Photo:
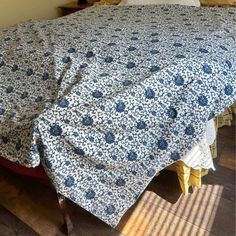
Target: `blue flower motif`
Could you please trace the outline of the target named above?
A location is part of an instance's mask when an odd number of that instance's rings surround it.
[[[105,169],[105,165],[104,165],[100,163],[98,164],[97,164],[95,168],[99,170]]]
[[[86,126],[91,126],[93,124],[93,120],[91,116],[84,116],[82,119],[82,124]]]
[[[136,48],[132,46],[131,45],[128,49],[128,51],[134,51],[138,48]]]
[[[70,161],[66,161],[65,164],[67,166],[69,166],[71,164]]]
[[[97,90],[93,92],[92,95],[94,98],[101,98],[103,95],[104,94],[100,91]]]
[[[20,140],[18,140],[15,146],[15,148],[18,152],[22,147],[22,145]]]
[[[145,97],[148,99],[153,99],[155,97],[155,93],[151,88],[147,88],[145,92]]]
[[[132,84],[132,81],[127,79],[125,80],[124,80],[122,84],[124,85],[122,86],[128,86]]]
[[[89,58],[93,57],[94,55],[95,54],[91,51],[89,51],[86,53],[86,57]]]
[[[195,37],[195,40],[199,41],[203,41],[204,39],[200,37]]]
[[[107,63],[111,63],[113,60],[113,58],[109,56],[105,58],[105,62]]]
[[[7,144],[9,141],[8,137],[4,137],[3,135],[2,140],[4,144]],[[1,114],[1,107],[0,109],[0,116]]]
[[[210,66],[206,64],[204,64],[202,68],[204,72],[204,73],[208,74],[212,74],[212,70]]]
[[[156,170],[152,168],[150,168],[147,172],[147,176],[150,177],[154,176],[156,174]]]
[[[66,56],[67,57],[63,57],[62,62],[65,63],[65,64],[70,62],[71,60],[71,58]]]
[[[77,147],[74,149],[74,152],[78,155],[84,156],[85,154],[85,153],[81,148]]]
[[[56,136],[61,136],[62,132],[62,128],[58,125],[54,124],[56,125],[51,126],[49,131],[51,135]]]
[[[126,182],[123,178],[119,177],[116,181],[116,185],[120,187],[123,186],[125,186]]]
[[[133,140],[133,137],[132,136],[128,136],[128,140],[131,141]]]
[[[60,78],[57,82],[58,85],[60,86],[62,82],[62,78]]]
[[[158,36],[159,34],[155,32],[156,33],[151,33],[152,38],[154,36]]]
[[[81,92],[79,91],[77,91],[74,93],[78,96],[82,95],[81,94]]]
[[[44,57],[47,57],[51,55],[51,53],[50,52],[46,52],[45,54],[44,52]]]
[[[16,72],[18,69],[18,65],[14,64],[12,68],[12,72]]]
[[[157,66],[153,66],[150,68],[150,72],[155,72],[160,71],[160,67]]]
[[[177,112],[175,108],[171,107],[169,107],[169,110],[168,108],[167,113],[168,117],[169,117],[173,119],[177,117]]]
[[[135,67],[135,63],[133,62],[127,62],[129,63],[125,66],[129,69],[131,69]]]
[[[14,88],[11,86],[10,86],[6,89],[6,93],[12,93]]]
[[[42,96],[38,96],[35,100],[35,102],[40,102],[44,99],[43,98]]]
[[[152,39],[151,41],[152,43],[156,43],[159,42],[159,39]]]
[[[188,125],[185,129],[185,134],[188,135],[193,135],[195,132],[195,130],[193,126],[192,125]]]
[[[159,51],[154,49],[153,48],[150,52],[151,54],[155,54],[154,55],[159,53]]]
[[[158,148],[162,150],[166,150],[168,146],[168,144],[166,140],[164,139],[159,139],[157,143]]]
[[[108,46],[115,46],[117,44],[113,43],[109,43]]]
[[[110,215],[114,214],[116,209],[114,205],[108,205],[105,210],[108,215]]]
[[[171,160],[176,161],[180,159],[180,156],[178,152],[177,151],[173,151],[175,152],[172,152],[170,156]]]
[[[80,68],[83,69],[89,66],[87,65],[89,64],[84,63],[80,65]]]
[[[66,187],[72,187],[74,184],[75,180],[73,176],[68,176],[65,180],[65,182],[64,183]]]
[[[89,200],[94,199],[96,194],[94,190],[90,189],[86,192],[85,197],[85,198]]]
[[[184,84],[184,78],[182,76],[178,75],[176,75],[175,78],[174,83],[175,81],[175,85],[180,86]]]
[[[230,33],[230,30],[226,28],[224,28],[224,32],[225,31],[228,33]]]
[[[181,47],[184,46],[180,43],[174,43],[173,46],[176,47]]]
[[[49,79],[49,73],[45,72],[42,77],[42,80],[45,81]]]
[[[128,159],[129,161],[133,161],[137,159],[137,153],[133,151],[130,151],[128,154]]]
[[[28,97],[28,92],[23,92],[20,97],[22,98],[20,99],[24,99]]]
[[[228,60],[225,61],[229,68],[230,70],[232,67],[232,63]]]
[[[148,126],[147,125],[143,120],[141,120],[137,122],[136,128],[139,129],[144,129]]]
[[[130,39],[134,41],[137,41],[139,39],[136,37],[131,37]]]
[[[233,93],[233,87],[232,86],[228,84],[228,85],[225,86],[224,90],[225,94],[229,96],[230,95]]]
[[[203,48],[201,48],[198,50],[202,53],[208,53],[208,50]]]
[[[102,73],[101,72],[100,77],[105,77],[110,75],[107,73]]]
[[[3,40],[5,41],[10,41],[11,39],[12,38],[8,37]]]
[[[206,96],[202,95],[201,95],[199,96],[198,97],[198,102],[200,106],[207,106],[208,102],[208,100]]]
[[[181,54],[177,54],[175,57],[178,59],[184,59],[185,57],[185,56]]]
[[[107,132],[105,135],[105,141],[109,144],[111,144],[115,142],[115,135],[111,132]]]
[[[5,62],[3,61],[0,62],[0,67],[3,67],[5,64]]]
[[[60,101],[59,99],[58,106],[62,108],[67,108],[69,105],[69,101],[66,99],[61,99]]]
[[[149,159],[152,160],[156,159],[155,158],[154,155],[149,155]]]
[[[26,73],[27,76],[29,76],[33,75],[33,69],[32,68],[28,68],[28,69]]]
[[[124,103],[124,102],[119,101],[116,105],[116,111],[119,112],[124,112],[125,111],[125,107],[126,107]]]
[[[103,105],[102,105],[97,106],[101,109],[100,110],[104,111],[105,110],[105,106]]]
[[[225,46],[221,45],[220,44],[220,48],[224,50],[224,51],[228,51],[228,50]]]
[[[68,48],[68,53],[75,53],[76,51],[76,49],[74,48],[70,48],[69,50]]]
[[[197,82],[198,84],[202,84],[203,83],[202,80],[198,79]]]

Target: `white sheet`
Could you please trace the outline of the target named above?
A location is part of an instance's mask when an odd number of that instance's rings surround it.
[[[213,144],[213,143],[216,138],[216,131],[214,121],[213,119],[209,121],[208,122],[206,126],[206,131],[205,135],[201,141],[191,149],[191,150],[187,155],[182,158],[182,161],[188,166],[194,169],[211,169],[215,170],[211,152],[209,145]]]

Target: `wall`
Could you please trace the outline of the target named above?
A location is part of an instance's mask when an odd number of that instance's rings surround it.
[[[0,28],[4,28],[15,24],[21,22],[31,19],[50,19],[54,18],[58,16],[58,11],[57,6],[73,1],[71,0],[0,0]]]

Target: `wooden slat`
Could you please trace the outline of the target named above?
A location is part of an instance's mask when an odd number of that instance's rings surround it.
[[[48,194],[50,191],[38,193],[36,191],[28,192],[17,186],[13,183],[2,177],[0,177],[0,204],[7,209],[18,218],[32,228],[41,235],[53,236],[58,235],[62,235],[59,229],[63,222],[59,209],[57,210],[56,202],[54,198]],[[40,195],[44,195],[44,193],[50,197],[49,203],[51,208],[47,208],[47,203],[43,196],[41,199]],[[46,190],[43,186],[41,190]]]
[[[218,163],[219,165],[235,171],[236,171],[236,161],[235,154],[234,152],[235,148],[232,144],[232,146],[226,145],[223,150],[221,154],[221,156]]]
[[[1,236],[15,236],[16,235],[13,229],[11,229],[4,224],[3,225],[0,221],[0,230]]]
[[[130,212],[126,219],[123,219],[118,228],[119,231],[126,235],[131,236],[152,236],[156,235],[160,236],[173,235],[177,236],[190,235],[215,235],[191,223],[176,215],[169,211],[169,209],[164,209],[157,206],[159,205],[155,200],[155,194],[149,194],[149,200],[147,201],[141,200],[135,207],[132,212]]]

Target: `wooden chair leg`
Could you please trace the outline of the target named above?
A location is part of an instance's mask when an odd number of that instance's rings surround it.
[[[68,235],[72,232],[73,228],[73,225],[71,220],[69,214],[66,202],[66,198],[62,195],[58,193],[58,198],[59,206],[61,210],[64,220],[64,225],[63,223],[62,229],[63,233],[67,234]]]

